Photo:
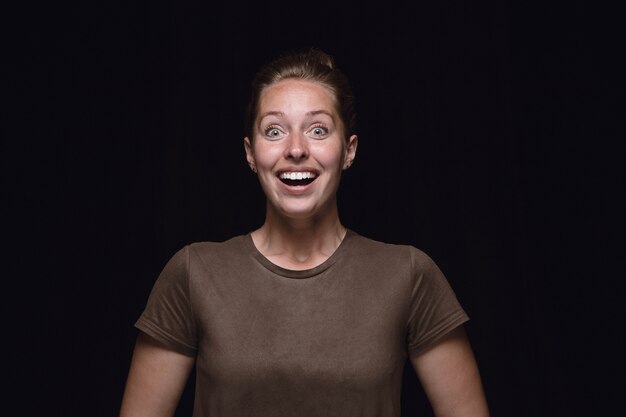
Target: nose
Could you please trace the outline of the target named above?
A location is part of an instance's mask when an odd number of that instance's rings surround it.
[[[285,153],[285,158],[290,159],[295,159],[297,160],[307,158],[309,153],[308,146],[306,140],[301,133],[296,132],[289,135],[289,139],[286,144]]]

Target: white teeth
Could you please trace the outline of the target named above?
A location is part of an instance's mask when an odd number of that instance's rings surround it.
[[[282,172],[279,177],[282,179],[294,180],[311,179],[317,177],[315,176],[317,175],[312,172]]]

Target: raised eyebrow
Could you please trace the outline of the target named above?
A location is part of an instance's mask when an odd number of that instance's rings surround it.
[[[268,116],[284,117],[284,113],[279,111],[269,111],[260,115],[259,120],[261,120]]]
[[[335,118],[334,118],[333,114],[325,110],[313,110],[315,111],[310,111],[305,114],[308,116],[313,116],[321,114],[326,115],[329,117],[335,122]]]

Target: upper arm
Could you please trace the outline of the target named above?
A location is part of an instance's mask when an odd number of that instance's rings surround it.
[[[461,325],[427,349],[411,356],[410,360],[437,417],[486,417],[489,415],[477,365],[470,344]]]
[[[141,416],[162,417],[168,417],[173,416],[195,360],[195,358],[170,350],[140,331],[135,347],[120,412],[120,417],[137,417]]]

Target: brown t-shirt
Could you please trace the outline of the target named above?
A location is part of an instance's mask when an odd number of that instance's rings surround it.
[[[194,417],[333,416],[399,416],[402,374],[407,354],[416,353],[468,319],[441,271],[427,255],[412,246],[386,244],[365,238],[349,230],[342,243],[331,257],[317,267],[302,271],[287,270],[272,263],[255,248],[250,235],[239,236],[222,243],[194,243],[183,248],[168,262],[154,286],[145,310],[136,324],[138,328],[175,351],[196,357],[196,387]]]

